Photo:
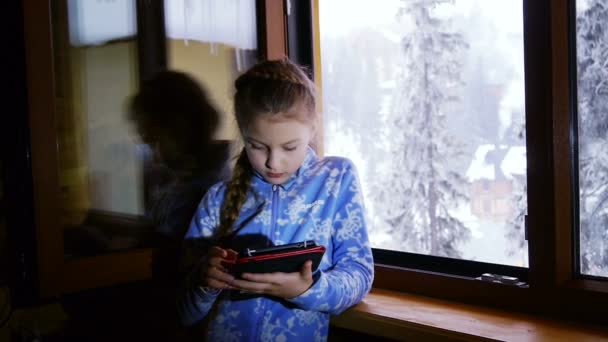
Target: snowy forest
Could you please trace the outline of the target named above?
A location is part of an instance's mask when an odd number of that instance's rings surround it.
[[[527,213],[525,131],[525,106],[522,3],[514,1],[488,0],[386,0],[376,3],[370,12],[369,2],[358,0],[320,1],[320,21],[325,155],[346,155],[357,164],[364,193],[373,248],[378,248],[527,267],[527,244],[524,238],[524,218]],[[578,78],[580,167],[581,271],[586,274],[608,276],[607,236],[608,232],[608,157],[598,153],[606,150],[608,70],[607,8],[598,0],[590,0],[577,7]],[[350,11],[348,16],[342,15],[345,7]]]
[[[580,251],[581,273],[599,276],[608,276],[608,111],[608,2],[600,0],[589,0],[582,6],[577,8],[577,54],[579,149],[579,177]]]

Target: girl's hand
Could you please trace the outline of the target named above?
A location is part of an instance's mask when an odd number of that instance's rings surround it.
[[[223,289],[230,288],[230,284],[234,279],[234,277],[226,272],[226,270],[222,265],[222,261],[223,261],[236,256],[236,252],[229,249],[223,249],[213,245],[210,250],[205,263],[201,266],[200,273],[201,271],[202,286],[217,289]]]
[[[281,272],[257,274],[247,273],[243,273],[242,279],[235,279],[230,284],[233,288],[252,293],[267,294],[282,298],[287,299],[299,296],[311,287],[313,283],[312,270],[312,261],[308,260],[303,266],[300,272],[286,273]]]

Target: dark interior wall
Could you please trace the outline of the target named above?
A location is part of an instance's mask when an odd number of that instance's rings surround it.
[[[0,286],[8,283],[8,270],[9,266],[8,257],[8,249],[7,234],[5,218],[5,204],[3,186],[3,182],[0,177]],[[0,170],[3,164],[1,159],[0,162]]]
[[[0,149],[0,226],[0,287],[7,285],[9,273],[8,269],[9,267],[9,263],[6,221],[6,203],[4,185],[4,170],[5,164],[4,160],[5,158],[6,140],[2,138]],[[4,124],[1,124],[0,136],[4,136],[5,130]],[[10,52],[8,56],[4,54],[5,50],[3,50],[4,59],[7,61],[11,61]],[[7,24],[4,20],[2,20],[4,28],[5,29],[11,28],[11,24]],[[8,1],[2,4],[2,10],[6,10]],[[2,114],[0,120],[5,120],[4,110],[2,110]],[[9,42],[9,48],[11,45]],[[5,94],[3,94],[3,99]]]
[[[3,138],[2,143],[0,157],[0,286],[6,285],[8,281],[8,252],[7,233],[5,216],[6,214],[6,204],[4,186],[4,161],[5,157],[4,154],[6,141]],[[4,125],[1,125],[2,129],[0,134],[4,135]],[[3,9],[6,9],[7,5],[3,3]],[[4,120],[4,113],[0,119],[0,120]],[[3,58],[11,59],[9,56]],[[4,56],[4,49],[2,54]],[[7,25],[5,22],[3,25]],[[4,110],[2,110],[3,114]]]
[[[35,277],[35,238],[33,204],[27,100],[26,68],[24,38],[22,1],[17,0],[1,1],[0,20],[2,32],[6,33],[3,37],[3,48],[0,59],[3,65],[0,119],[0,185],[1,189],[0,212],[0,277],[4,284],[8,282],[11,288],[11,302],[15,305],[24,304],[34,299]]]

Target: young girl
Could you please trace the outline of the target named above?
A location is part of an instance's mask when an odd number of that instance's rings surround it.
[[[207,339],[214,341],[310,341],[327,339],[330,314],[338,314],[362,300],[369,291],[373,280],[373,261],[367,233],[362,196],[355,167],[348,159],[335,157],[319,158],[309,145],[315,136],[316,110],[314,85],[299,67],[287,60],[261,62],[236,79],[235,110],[237,122],[245,144],[229,182],[221,182],[211,187],[201,202],[186,235],[186,243],[198,249],[197,264],[187,278],[186,286],[177,303],[184,323],[189,326],[206,320]],[[243,274],[241,278],[235,278],[226,272],[222,262],[243,247],[287,244],[311,239],[327,249],[317,270],[313,274],[310,260],[303,264],[300,272],[288,273]]]

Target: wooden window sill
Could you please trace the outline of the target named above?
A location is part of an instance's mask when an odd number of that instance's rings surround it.
[[[361,303],[339,315],[332,317],[331,324],[339,328],[397,340],[441,340],[470,341],[488,340],[515,341],[608,341],[608,331],[604,328],[548,319],[524,314],[452,302],[415,295],[378,289],[374,289]]]

